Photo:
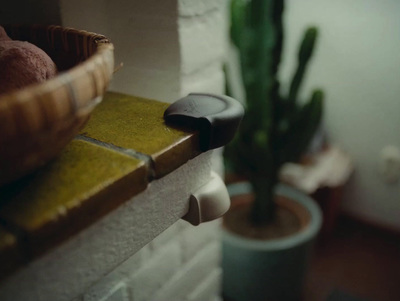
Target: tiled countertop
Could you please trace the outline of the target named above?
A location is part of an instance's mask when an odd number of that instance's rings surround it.
[[[108,91],[103,101],[95,110],[89,122],[81,132],[62,152],[56,159],[35,173],[13,184],[0,188],[0,278],[18,267],[30,261],[50,248],[91,224],[133,196],[143,191],[153,179],[163,177],[199,154],[198,133],[192,131],[175,129],[165,125],[162,115],[169,104],[115,93]]]

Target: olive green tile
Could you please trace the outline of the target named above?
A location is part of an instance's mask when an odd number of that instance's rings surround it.
[[[31,244],[32,252],[39,252],[47,247],[60,241],[93,222],[101,216],[113,209],[132,196],[143,190],[147,187],[147,168],[144,162],[121,153],[80,140],[73,140],[55,160],[31,176],[0,190],[0,218],[22,231]]]
[[[0,278],[4,277],[8,273],[22,264],[23,258],[19,246],[17,238],[11,233],[7,231],[7,230],[0,226]]]
[[[102,102],[94,111],[88,123],[81,133],[83,135],[89,137],[124,148],[133,150],[151,156],[154,162],[155,176],[160,177],[174,170],[192,158],[199,154],[198,132],[180,130],[167,126],[164,122],[163,115],[165,110],[170,104],[112,92],[108,92],[105,96]]]

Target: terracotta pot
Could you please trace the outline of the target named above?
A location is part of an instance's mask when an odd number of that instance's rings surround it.
[[[300,230],[294,234],[280,238],[265,240],[253,239],[237,235],[224,226],[222,239],[223,243],[222,267],[223,271],[223,295],[229,300],[241,301],[250,300],[254,301],[261,300],[300,300],[303,289],[303,284],[307,269],[313,242],[321,226],[322,216],[319,208],[310,197],[290,187],[281,185],[277,189],[276,194],[284,197],[278,202],[278,206],[283,206],[297,216],[300,223]],[[249,195],[251,188],[248,183],[236,183],[227,187],[232,198],[239,195]],[[233,206],[244,206],[236,202]],[[240,198],[242,202],[247,198]]]

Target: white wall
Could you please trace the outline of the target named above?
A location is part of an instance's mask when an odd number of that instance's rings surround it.
[[[63,26],[79,28],[101,33],[110,38],[115,47],[115,64],[123,63],[123,67],[114,76],[111,85],[112,90],[158,100],[172,102],[191,92],[205,92],[222,94],[224,90],[224,78],[222,70],[222,61],[224,46],[224,38],[226,17],[225,12],[226,0],[124,0],[113,1],[107,0],[60,0],[61,18]],[[89,12],[93,18],[86,18]]]
[[[172,102],[180,97],[180,80],[179,75],[180,53],[180,45],[177,27],[178,9],[177,0],[166,0],[162,1],[154,0],[143,1],[139,0],[120,0],[116,1],[104,0],[60,0],[61,15],[62,25],[101,33],[107,36],[115,46],[115,65],[122,63],[124,67],[114,74],[110,89],[114,91],[150,98]],[[91,18],[86,17],[90,14]]]
[[[281,71],[281,78],[285,81],[290,78],[295,64],[295,57],[299,41],[303,31],[309,25],[314,24],[320,27],[320,37],[316,53],[302,92],[304,97],[309,97],[310,89],[314,87],[322,87],[327,94],[326,109],[326,127],[332,142],[341,146],[353,156],[356,166],[356,171],[346,192],[343,202],[343,208],[348,212],[384,226],[400,229],[400,183],[387,185],[377,171],[377,163],[381,149],[388,144],[400,147],[400,0],[338,0],[334,1],[322,0],[286,0],[286,39],[284,61]]]

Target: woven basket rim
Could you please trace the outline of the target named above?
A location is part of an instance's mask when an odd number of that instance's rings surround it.
[[[60,77],[66,77],[65,74],[82,68],[86,68],[95,57],[99,57],[109,55],[109,54],[113,55],[114,47],[110,40],[103,35],[84,30],[80,30],[73,28],[69,27],[65,27],[57,25],[38,25],[5,25],[5,27],[28,27],[42,29],[59,29],[80,35],[87,35],[93,37],[93,41],[96,45],[97,49],[95,53],[85,60],[77,65],[67,70],[57,74],[55,77],[40,83],[35,83],[27,86],[21,89],[8,92],[9,93],[0,94],[0,110],[1,108],[1,104],[6,103],[11,103],[17,101],[26,93],[31,93],[35,94],[40,93],[41,88],[49,89],[49,86],[56,84],[59,81]]]
[[[0,95],[0,118],[4,119],[3,123],[4,133],[0,130],[0,141],[6,141],[13,140],[17,137],[22,137],[29,133],[39,133],[49,130],[55,125],[69,119],[89,114],[106,90],[111,79],[114,68],[113,44],[105,36],[87,31],[57,26],[32,25],[26,26],[4,27],[8,29],[40,30],[51,36],[57,34],[63,38],[72,35],[75,44],[81,43],[83,49],[76,47],[76,51],[81,52],[82,61],[70,68],[57,74],[54,78]],[[71,47],[66,40],[66,48]]]
[[[107,43],[102,42],[99,46],[95,54],[94,54],[84,61],[73,67],[65,71],[59,73],[54,77],[50,79],[40,83],[35,83],[18,90],[14,90],[4,94],[0,94],[0,111],[3,104],[8,105],[14,102],[21,102],[21,99],[24,99],[25,94],[40,94],[42,90],[48,92],[52,90],[56,89],[59,84],[64,84],[67,79],[69,74],[76,72],[83,69],[88,68],[88,66],[96,57],[100,57],[107,54],[114,49],[113,44]]]

